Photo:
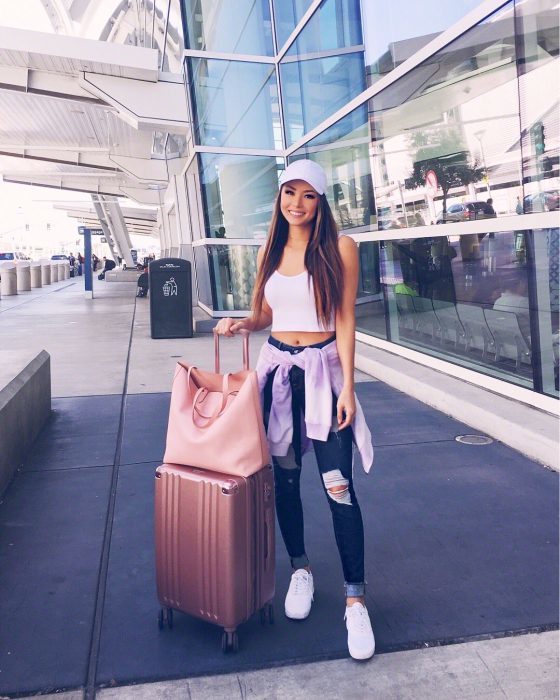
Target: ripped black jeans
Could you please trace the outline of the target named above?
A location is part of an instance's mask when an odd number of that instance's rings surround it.
[[[326,441],[312,440],[322,484],[331,511],[335,535],[344,574],[346,593],[348,597],[363,596],[365,591],[364,572],[364,533],[361,511],[354,491],[352,467],[353,436],[351,426],[339,431],[337,427],[336,408],[336,398],[333,394],[333,427]],[[283,539],[294,569],[305,567],[309,564],[304,542],[304,522],[300,488],[301,464],[300,431],[301,415],[305,410],[305,372],[295,365],[290,371],[290,380],[292,395],[292,411],[294,418],[294,441],[286,457],[273,457],[277,516]],[[267,423],[272,397],[272,384],[274,373],[270,374],[264,392],[265,421]],[[302,351],[304,347],[290,346],[271,337],[267,341],[281,350],[294,354]],[[310,347],[322,347],[333,340],[329,340]],[[337,493],[335,487],[348,487]]]

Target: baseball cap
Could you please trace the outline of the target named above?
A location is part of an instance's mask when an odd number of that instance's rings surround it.
[[[325,172],[322,167],[312,160],[302,159],[290,163],[287,167],[281,174],[279,179],[280,185],[293,180],[303,180],[312,186],[319,195],[324,195],[327,185],[327,177]]]

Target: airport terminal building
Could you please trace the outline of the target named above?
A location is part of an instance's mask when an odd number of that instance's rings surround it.
[[[395,0],[389,4],[372,0],[148,0],[133,14],[125,3],[95,3],[106,19],[95,23],[84,2],[46,2],[71,16],[79,7],[92,28],[87,38],[120,43],[127,50],[128,80],[156,84],[170,93],[168,102],[139,91],[135,111],[132,97],[124,117],[115,71],[80,67],[80,89],[106,103],[117,113],[106,122],[111,127],[110,166],[92,150],[78,163],[66,161],[66,178],[58,185],[92,192],[94,210],[118,252],[127,253],[126,219],[110,213],[123,194],[154,209],[162,256],[184,257],[193,263],[193,301],[213,317],[246,315],[250,305],[257,251],[267,233],[280,172],[292,160],[304,157],[319,162],[329,177],[327,196],[341,230],[359,243],[360,277],[356,312],[358,339],[545,409],[558,394],[560,129],[559,118],[559,16],[557,0],[463,0],[455,2]],[[53,173],[14,174],[11,180],[49,185]],[[119,152],[135,130],[149,153]],[[156,77],[152,65],[133,65],[149,54],[157,56]],[[4,157],[22,157],[13,143],[1,148]],[[97,169],[115,173],[101,187]],[[128,13],[127,31],[119,22]],[[0,51],[0,69],[7,62]]]

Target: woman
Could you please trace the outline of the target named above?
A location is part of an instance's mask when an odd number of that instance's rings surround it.
[[[320,166],[310,160],[298,160],[289,165],[282,174],[267,242],[257,253],[258,270],[251,317],[241,320],[223,318],[216,326],[217,333],[231,336],[243,329],[256,332],[272,324],[271,335],[262,348],[256,368],[264,401],[265,422],[274,466],[278,522],[294,570],[285,602],[285,615],[293,619],[304,619],[309,615],[314,593],[314,583],[304,544],[303,515],[300,493],[301,456],[312,442],[330,508],[345,579],[346,619],[349,653],[356,659],[370,659],[375,649],[374,637],[365,604],[364,541],[362,517],[353,486],[352,461],[353,439],[360,451],[364,468],[369,471],[373,457],[370,434],[354,392],[355,319],[354,311],[358,276],[357,246],[351,238],[339,235],[326,196],[326,174]]]

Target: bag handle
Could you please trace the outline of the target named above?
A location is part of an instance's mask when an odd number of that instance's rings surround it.
[[[197,404],[202,394],[208,394],[208,389],[204,387],[199,388],[196,393],[193,400],[192,415],[193,423],[195,420],[195,412],[201,417],[208,420],[204,426],[199,426],[204,428],[209,427],[223,412],[226,406],[229,395],[236,392],[229,392],[229,381],[230,373],[226,373],[223,375],[222,388],[222,400],[212,415],[208,416],[202,413],[197,406]]]
[[[246,329],[240,329],[239,332],[243,338],[243,370],[249,370],[249,338],[250,332]],[[215,372],[220,374],[220,363],[219,340],[219,335],[214,329],[214,340],[215,362]]]

